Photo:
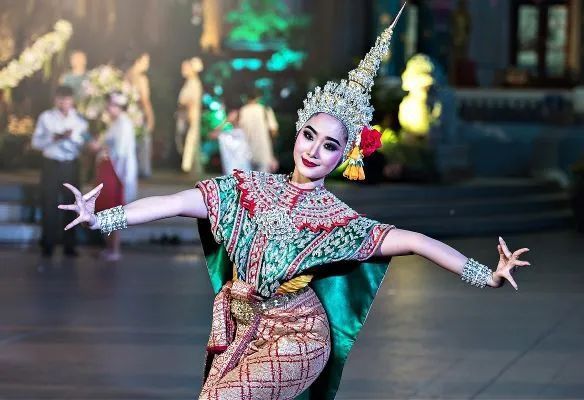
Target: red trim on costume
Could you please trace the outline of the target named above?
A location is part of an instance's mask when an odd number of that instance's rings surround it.
[[[232,172],[237,181],[236,185],[240,192],[240,196],[239,200],[241,205],[247,210],[251,217],[253,217],[255,210],[255,201],[250,193],[250,188],[247,184],[247,173],[241,170],[236,169]]]
[[[217,233],[219,218],[219,202],[220,200],[218,190],[219,190],[216,184],[213,180],[207,180],[198,182],[195,187],[199,188],[202,191],[203,199],[207,207],[208,215],[211,225],[211,230],[216,241],[217,241]]]
[[[219,354],[225,351],[229,346],[227,345],[224,345],[220,346],[215,346],[207,347],[207,352],[208,352],[212,354]]]
[[[355,254],[356,254],[355,259],[360,260],[365,260],[371,257],[383,241],[386,235],[393,229],[395,229],[395,225],[380,224],[376,224],[373,228],[368,237],[362,244]]]
[[[252,218],[256,212],[271,209],[276,201],[284,207],[291,209],[298,203],[299,197],[309,191],[281,181],[281,176],[256,172],[246,172],[239,170],[234,170],[233,175],[236,179],[236,185],[240,193],[239,201],[242,207],[246,209]],[[346,226],[351,221],[360,217],[360,215],[325,189],[320,189],[324,192],[315,196],[306,198],[301,209],[296,209],[293,219],[294,224],[298,230],[307,229],[315,233],[323,231],[330,233],[334,228]]]

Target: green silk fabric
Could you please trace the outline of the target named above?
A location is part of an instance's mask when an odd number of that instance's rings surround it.
[[[323,400],[334,399],[341,381],[342,371],[350,351],[365,321],[378,290],[387,271],[390,258],[372,259],[366,262],[350,261],[318,266],[306,272],[316,274],[310,285],[323,305],[329,320],[331,331],[331,354],[324,370],[310,388],[300,395],[296,400]],[[222,244],[217,244],[212,235],[209,221],[201,218],[198,222],[199,233],[206,260],[208,272],[213,290],[215,294],[219,292],[225,283],[231,280],[233,273],[232,264],[225,248]]]

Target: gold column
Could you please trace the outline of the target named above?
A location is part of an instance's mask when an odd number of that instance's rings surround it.
[[[34,11],[36,3],[36,0],[28,0],[26,4],[26,14],[29,15]]]
[[[117,5],[115,0],[107,0],[106,7],[106,22],[107,20],[106,29],[107,33],[110,34],[114,31],[115,26],[117,19]]]
[[[205,51],[209,51],[217,54],[221,49],[222,31],[222,0],[202,0],[203,22],[203,30],[200,42],[201,48]]]
[[[76,5],[75,12],[77,17],[80,18],[84,18],[87,14],[87,0],[77,0]]]

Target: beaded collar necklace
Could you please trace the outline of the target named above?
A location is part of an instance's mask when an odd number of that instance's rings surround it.
[[[278,241],[290,241],[295,239],[299,233],[299,229],[295,226],[294,221],[297,214],[301,214],[306,211],[306,207],[310,201],[320,196],[324,191],[323,185],[310,189],[305,189],[297,187],[291,183],[292,172],[288,175],[277,175],[280,184],[278,190],[278,195],[272,198],[272,203],[267,209],[259,211],[252,218],[256,223],[261,231],[270,239]],[[290,203],[286,201],[289,197]]]
[[[349,221],[358,217],[357,213],[322,186],[311,189],[303,189],[292,184],[287,175],[279,175],[257,172],[234,171],[234,175],[238,181],[237,186],[241,193],[240,203],[248,211],[250,218],[258,225],[258,230],[266,235],[270,239],[281,241],[293,241],[304,228],[316,233],[323,231],[329,232],[336,227],[346,225]]]

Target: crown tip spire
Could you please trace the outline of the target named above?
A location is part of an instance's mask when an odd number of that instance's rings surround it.
[[[399,20],[401,15],[407,4],[407,1],[405,1],[399,11],[397,15],[394,19],[390,27],[390,29],[392,29],[393,30],[397,24],[398,20]]]

